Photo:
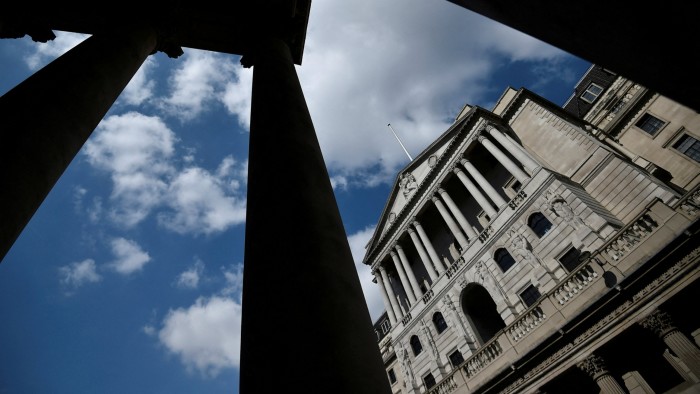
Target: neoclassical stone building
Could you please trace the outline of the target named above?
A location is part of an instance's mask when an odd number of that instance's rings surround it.
[[[698,316],[700,247],[697,218],[700,212],[699,165],[700,126],[697,113],[598,66],[592,66],[578,84],[575,93],[562,108],[526,89],[507,89],[491,111],[466,105],[450,128],[400,172],[366,251],[364,263],[370,265],[383,295],[386,312],[375,324],[384,363],[394,393],[633,393],[696,392],[700,387],[700,320]]]

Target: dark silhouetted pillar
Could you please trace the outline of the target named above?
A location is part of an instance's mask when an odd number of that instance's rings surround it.
[[[109,35],[94,35],[40,70],[0,98],[0,155],[4,164],[0,169],[0,199],[3,215],[0,225],[0,260],[4,257],[40,205],[98,124],[147,57],[156,48],[157,36],[155,31],[150,29],[126,29],[119,34]]]
[[[243,56],[242,63],[254,68],[249,156],[248,190],[244,265],[240,381],[240,393],[247,394],[264,392],[375,393],[391,392],[345,232],[313,125],[287,45],[281,40],[269,39],[256,44],[254,53]]]

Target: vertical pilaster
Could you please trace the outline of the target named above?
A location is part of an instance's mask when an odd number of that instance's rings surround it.
[[[347,238],[312,122],[288,47],[281,39],[261,38],[254,43],[253,51],[242,59],[243,65],[253,65],[253,77],[245,244],[240,364],[240,394],[260,393],[261,381],[268,392],[288,392],[290,384],[299,381],[299,368],[278,368],[270,379],[270,354],[279,365],[303,365],[305,370],[314,371],[314,386],[331,387],[335,393],[376,393],[387,394],[391,391]],[[272,324],[271,317],[285,325],[285,335],[279,335],[279,324]],[[286,296],[293,296],[294,302],[285,302]],[[271,288],[279,296],[270,296]],[[287,191],[281,199],[280,191]]]
[[[126,28],[118,34],[109,33],[95,34],[64,54],[0,97],[0,156],[5,164],[0,169],[0,204],[3,208],[3,216],[0,222],[0,261],[4,257],[45,198],[128,83],[148,56],[157,48],[157,32],[150,28]]]

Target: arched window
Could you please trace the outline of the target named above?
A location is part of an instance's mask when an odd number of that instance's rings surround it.
[[[496,305],[489,292],[482,286],[475,283],[470,283],[464,289],[460,297],[463,311],[480,345],[483,345],[496,335],[501,330],[506,327],[506,325],[499,313]]]
[[[543,237],[551,228],[552,226],[551,222],[540,212],[535,212],[529,217],[528,221],[528,225],[539,238]]]
[[[410,342],[411,347],[415,356],[416,356],[421,353],[422,349],[422,346],[419,339],[416,335],[415,335],[411,337]]]
[[[447,324],[441,312],[436,312],[433,316],[432,320],[437,330],[438,334],[441,333],[447,329]]]
[[[506,272],[509,268],[515,264],[515,260],[505,248],[499,248],[494,255],[494,259],[503,272]]]

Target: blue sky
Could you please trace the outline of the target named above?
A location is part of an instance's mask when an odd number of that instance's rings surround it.
[[[173,60],[160,53],[150,56],[61,178],[0,265],[0,393],[236,393],[238,389],[243,243],[245,221],[248,132],[252,70],[239,67],[239,57],[185,49],[184,56]],[[339,2],[318,1],[312,4],[303,65],[297,68],[330,174],[355,260],[359,262],[389,193],[396,173],[408,160],[386,125],[390,122],[414,157],[445,130],[466,102],[490,109],[507,87],[526,87],[561,105],[590,64],[445,1],[398,0]],[[56,41],[37,45],[28,38],[0,40],[0,90],[2,94],[86,37],[57,31]],[[383,312],[382,300],[366,266],[357,267],[373,320]]]

